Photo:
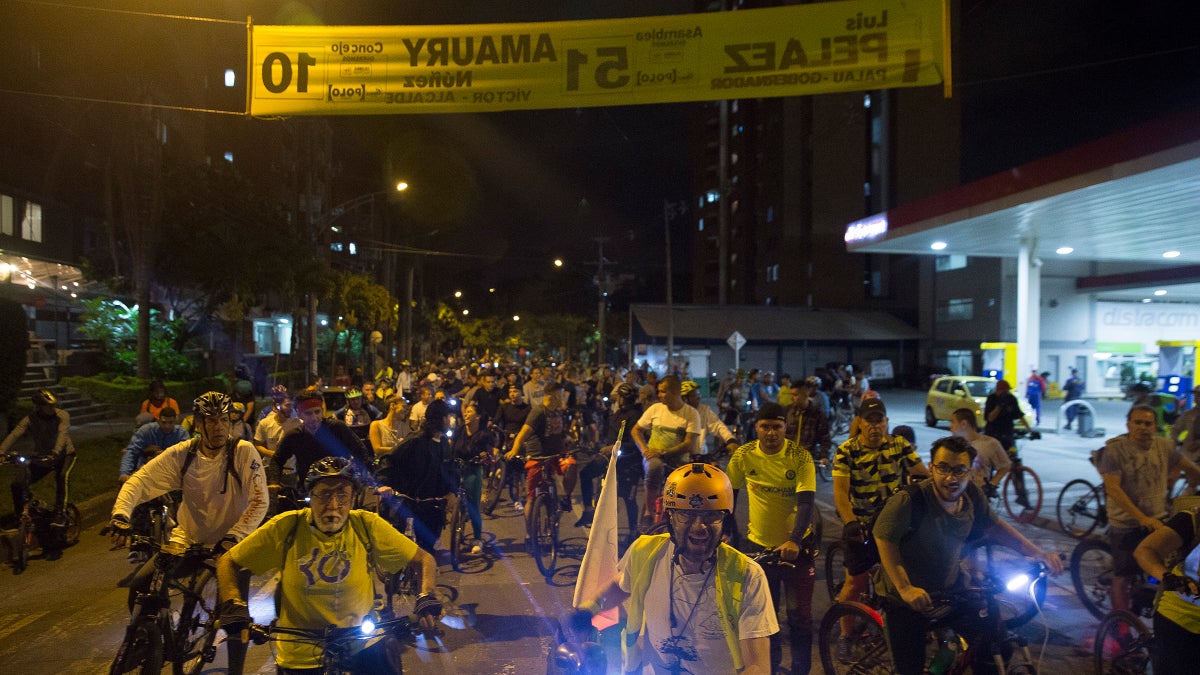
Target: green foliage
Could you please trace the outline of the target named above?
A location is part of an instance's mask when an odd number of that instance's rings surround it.
[[[11,411],[18,395],[24,374],[27,350],[29,346],[25,314],[19,303],[6,299],[0,299],[0,411]]]
[[[88,337],[102,342],[104,347],[105,367],[115,372],[132,375],[137,373],[136,341],[137,337],[137,311],[120,302],[102,299],[82,300],[85,307],[82,317],[81,332]],[[180,317],[169,321],[156,309],[151,310],[150,354],[152,373],[164,378],[191,379],[198,371],[198,364],[182,352],[188,337],[186,321]]]
[[[62,385],[81,391],[96,402],[107,404],[132,414],[147,396],[149,382],[133,376],[113,373],[104,373],[91,377],[62,377]],[[221,378],[216,377],[184,381],[164,381],[169,396],[176,399],[187,415],[192,400],[206,391],[215,390],[225,392],[229,391],[228,382]]]

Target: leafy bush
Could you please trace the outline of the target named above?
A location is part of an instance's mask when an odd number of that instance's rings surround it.
[[[111,405],[118,409],[132,413],[147,398],[149,382],[130,376],[104,373],[94,377],[62,377],[63,385],[83,392],[94,401]],[[227,392],[229,387],[223,378],[203,378],[198,380],[164,382],[168,395],[177,400],[184,414],[189,413],[192,400],[206,391],[213,390]]]
[[[137,371],[137,310],[118,302],[98,298],[83,301],[85,309],[82,315],[81,332],[88,337],[99,341],[104,345],[105,367],[120,374],[135,375]],[[185,319],[179,318],[169,320],[156,309],[151,309],[150,354],[152,372],[159,377],[182,380],[190,379],[198,375],[199,363],[182,352],[188,337]]]

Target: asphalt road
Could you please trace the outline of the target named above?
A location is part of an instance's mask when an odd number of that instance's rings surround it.
[[[405,655],[406,672],[479,674],[544,672],[555,623],[568,614],[576,573],[586,540],[586,530],[571,527],[576,515],[563,517],[567,554],[553,578],[544,580],[522,546],[522,518],[504,501],[491,519],[484,519],[489,547],[464,574],[442,565],[439,581],[448,600],[442,640],[431,645],[419,640]],[[119,642],[128,617],[125,607],[126,591],[115,583],[131,571],[124,551],[112,551],[93,525],[59,561],[33,560],[24,575],[0,574],[0,660],[6,672],[29,674],[88,674],[105,672]],[[1043,615],[1022,629],[1038,654],[1045,643],[1041,673],[1078,673],[1090,668],[1089,654],[1081,649],[1097,623],[1076,600],[1067,574],[1052,581]],[[1044,547],[1069,554],[1075,542],[1052,529],[1053,507],[1058,488],[1072,477],[1097,477],[1085,457],[1103,441],[1048,433],[1044,439],[1025,446],[1026,463],[1042,474],[1047,499],[1041,514],[1051,519],[1017,526]],[[917,392],[885,392],[892,424],[908,424],[916,428],[921,449],[946,431],[923,426],[923,396]],[[258,621],[271,618],[273,580],[256,578],[252,612]],[[1097,426],[1108,426],[1110,435],[1117,433],[1128,403],[1099,404]],[[248,672],[273,673],[269,646],[251,647]],[[835,522],[829,483],[818,485],[818,502],[828,523]],[[830,605],[820,570],[814,600],[815,622]],[[204,673],[223,673],[223,654]],[[837,535],[837,526],[826,527],[826,538]],[[610,652],[612,665],[620,662],[618,654]]]

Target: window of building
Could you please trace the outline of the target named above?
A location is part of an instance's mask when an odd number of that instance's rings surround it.
[[[42,242],[42,212],[41,205],[31,202],[25,202],[23,212],[21,218],[21,238],[35,242]]]
[[[946,301],[946,303],[938,307],[937,316],[937,321],[954,321],[969,320],[973,319],[973,310],[974,300],[971,298],[954,298]]]
[[[330,246],[331,251],[337,252],[341,252],[345,249],[341,242],[332,242]]]
[[[766,214],[766,223],[773,223],[773,210],[774,212],[773,206],[768,206]]]
[[[940,272],[959,269],[963,269],[967,267],[967,255],[944,255],[935,257],[935,271]]]
[[[718,201],[720,197],[720,194],[718,190],[709,190],[706,194],[706,199],[708,203],[714,203]]]
[[[14,234],[14,208],[13,197],[6,195],[0,195],[0,234],[11,236]]]
[[[703,231],[705,223],[704,222],[704,218],[699,218],[698,221],[698,231]]]
[[[232,151],[227,151],[222,155],[227,162],[232,163],[234,160],[234,156]]]
[[[226,87],[234,87],[236,84],[236,71],[231,68],[227,68],[224,73],[224,83]]]

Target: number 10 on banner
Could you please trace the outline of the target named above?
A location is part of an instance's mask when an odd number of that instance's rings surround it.
[[[302,94],[309,92],[309,69],[317,64],[317,59],[307,52],[299,52],[294,62],[286,53],[275,51],[267,54],[263,59],[260,70],[260,82],[265,90],[273,94],[282,94],[294,85],[295,91]]]

